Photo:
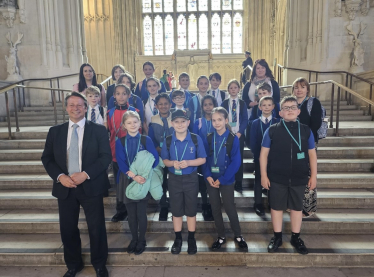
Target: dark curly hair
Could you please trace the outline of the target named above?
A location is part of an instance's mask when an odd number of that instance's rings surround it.
[[[258,59],[260,60],[256,60],[255,63],[253,67],[252,74],[250,79],[253,80],[256,75],[256,66],[259,64],[264,67],[266,68],[266,73],[265,75],[271,79],[274,79],[273,72],[272,74],[271,68],[270,70],[268,63],[264,60],[266,59]]]

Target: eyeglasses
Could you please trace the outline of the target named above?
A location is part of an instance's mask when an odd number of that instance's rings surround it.
[[[286,106],[282,107],[282,110],[286,111],[293,110],[297,110],[298,108],[298,106],[296,105],[292,105],[294,106]]]
[[[173,100],[178,100],[176,101],[183,100],[185,99],[185,97],[174,97]]]

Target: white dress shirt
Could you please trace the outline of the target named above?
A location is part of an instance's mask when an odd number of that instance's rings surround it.
[[[263,116],[262,117],[262,114],[260,118],[263,123],[266,124],[266,119],[268,119],[268,121],[269,123],[272,119],[272,115],[271,115],[268,117],[267,118]]]
[[[103,125],[107,122],[107,118],[106,109],[107,108],[103,107],[103,112],[104,118],[101,116],[99,108],[99,105],[97,105],[93,108],[90,106],[88,107],[87,118],[88,121],[91,121],[91,115],[92,109],[95,109],[95,119],[97,124],[99,124]]]
[[[216,99],[219,107],[221,106],[223,101],[228,98],[228,93],[225,92],[225,97],[226,98],[222,99],[221,94],[221,92],[219,88],[218,88],[214,90],[212,88],[209,92],[210,95],[215,96]]]
[[[233,104],[232,100],[235,100],[236,102],[236,109],[237,121],[236,126],[231,126],[231,124],[230,124],[232,131],[234,134],[238,133],[239,130],[240,114],[239,98],[238,97],[234,98],[233,99],[231,95],[229,98],[229,123],[233,122],[232,121],[232,104]]]
[[[146,122],[146,123],[148,127],[151,121],[152,116],[154,116],[153,111],[155,105],[155,101],[154,101],[156,97],[154,98],[153,99],[150,95],[148,99],[148,100],[144,106],[144,110]]]

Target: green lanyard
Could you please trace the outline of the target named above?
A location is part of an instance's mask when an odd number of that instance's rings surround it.
[[[264,135],[263,126],[262,125],[263,123],[261,119],[260,118],[260,123],[262,135],[263,138]],[[272,118],[270,121],[270,125],[268,126],[271,126],[272,122]],[[263,117],[262,115],[261,117]]]
[[[127,135],[125,138],[125,148],[127,155],[127,157],[129,168],[132,162],[130,164],[130,161],[127,148]],[[135,153],[139,152],[140,143],[140,139],[139,137],[138,147],[137,148],[137,152]]]
[[[177,161],[181,161],[182,161],[188,145],[188,140],[187,142],[182,155],[180,160],[178,158],[178,154],[176,144],[176,143],[174,140],[175,152]]]
[[[216,133],[214,133],[214,139],[213,143],[214,147],[214,165],[216,166],[217,164],[218,156],[221,150],[226,138],[224,138],[219,148],[218,153],[216,153],[216,142],[215,144]]]
[[[205,117],[204,119],[206,123],[207,129],[207,134],[209,134],[211,130],[212,125],[211,121],[208,121],[207,121]],[[207,123],[209,122],[209,124]]]
[[[299,109],[301,107],[308,97],[309,96],[306,96],[303,101],[299,104],[298,105]]]
[[[299,141],[299,143],[298,143],[289,130],[286,125],[284,121],[284,119],[282,119],[283,124],[289,134],[294,141],[297,145],[299,147],[300,153],[301,151],[301,141],[300,128],[300,124],[299,120],[297,120],[298,124]]]

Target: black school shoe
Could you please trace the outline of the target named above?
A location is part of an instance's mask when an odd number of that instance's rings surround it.
[[[127,212],[127,211],[125,212],[118,212],[112,217],[111,221],[114,222],[124,221],[126,220],[128,215]]]
[[[196,240],[195,238],[189,238],[188,241],[188,247],[187,252],[189,255],[193,255],[197,253],[197,249]]]
[[[264,216],[265,214],[265,213],[264,209],[263,204],[254,204],[254,208],[255,212],[258,216]]]
[[[242,236],[238,236],[240,237],[235,237],[234,239],[235,243],[237,243],[240,249],[246,250],[248,249],[248,245],[247,244]],[[240,241],[237,240],[240,239]]]
[[[290,241],[292,246],[295,247],[296,251],[301,254],[304,255],[305,255],[309,253],[308,250],[305,245],[302,239],[298,238],[296,239],[291,239],[291,241]]]
[[[269,253],[273,253],[277,251],[278,249],[282,244],[282,238],[280,238],[272,237],[268,246],[268,251]]]
[[[204,219],[204,221],[214,221],[214,216],[213,218],[211,206],[210,204],[202,204],[202,215]]]
[[[236,191],[240,193],[241,193],[243,192],[242,183],[243,182],[237,181],[236,180],[234,188],[235,190]]]
[[[135,255],[139,255],[143,253],[146,248],[146,241],[140,241],[142,242],[138,242],[135,249],[134,253]]]
[[[108,271],[106,267],[100,269],[96,269],[96,276],[99,277],[108,277],[109,275]]]
[[[226,243],[226,239],[224,238],[218,237],[216,241],[213,243],[211,248],[213,249],[211,250],[216,250],[220,249],[222,245]]]
[[[181,251],[182,243],[182,239],[175,239],[175,240],[171,248],[171,253],[174,254],[179,254]]]
[[[166,207],[162,207],[159,214],[159,221],[167,221],[169,209]]]
[[[74,269],[70,269],[62,276],[65,277],[75,277],[77,273],[83,270],[84,266],[83,262],[78,268]]]
[[[127,253],[130,253],[128,254],[134,253],[137,245],[137,241],[135,240],[131,240],[131,241],[127,248]]]

